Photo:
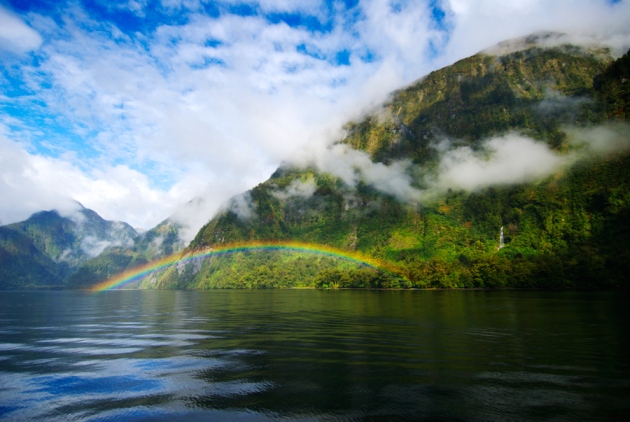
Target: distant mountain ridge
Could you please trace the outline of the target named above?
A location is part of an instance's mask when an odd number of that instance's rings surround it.
[[[7,287],[63,286],[68,276],[88,260],[100,254],[107,248],[117,246],[132,246],[139,234],[127,223],[103,220],[97,213],[78,204],[78,209],[65,217],[55,210],[37,212],[26,220],[0,227],[4,234],[0,246],[4,258],[0,270],[0,286]],[[32,268],[29,263],[37,263]]]
[[[55,210],[37,212],[24,221],[0,226],[0,289],[59,288],[84,288],[105,280],[127,269],[183,250],[188,242],[184,240],[185,231],[190,229],[179,214],[189,212],[199,213],[205,205],[203,199],[195,198],[182,206],[176,213],[149,230],[138,234],[128,223],[104,220],[95,212],[77,203],[77,211],[61,213]]]
[[[65,262],[72,267],[100,254],[104,249],[110,246],[131,246],[138,234],[128,223],[103,220],[95,211],[82,207],[67,217],[62,216],[55,210],[37,212],[25,221],[11,224],[5,227],[19,231],[33,238],[37,247],[58,262]]]
[[[108,279],[123,271],[183,250],[186,245],[179,237],[179,231],[183,226],[169,217],[152,229],[139,235],[132,246],[124,247],[117,247],[109,248],[99,255],[85,262],[68,280],[68,288],[83,288],[88,287]]]
[[[206,205],[202,198],[197,197],[189,201],[179,208],[173,215],[161,222],[153,228],[140,234],[136,239],[134,245],[130,247],[123,247],[109,248],[98,256],[87,261],[69,278],[67,286],[71,288],[85,288],[106,280],[128,269],[180,252],[190,243],[185,240],[194,223],[185,220],[194,220],[199,219]],[[137,287],[141,284],[142,280],[139,280],[126,287]]]

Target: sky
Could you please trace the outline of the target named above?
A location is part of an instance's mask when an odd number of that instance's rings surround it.
[[[506,40],[539,31],[564,32],[579,40],[595,40],[620,53],[629,46],[630,2],[625,0],[367,0],[319,1],[261,0],[257,1],[151,0],[108,1],[104,0],[0,0],[0,225],[22,220],[42,209],[73,209],[75,200],[109,220],[125,221],[137,228],[148,229],[180,210],[187,201],[201,196],[203,208],[196,213],[199,226],[230,198],[266,180],[283,161],[303,150],[338,139],[343,122],[357,118],[386,99],[389,93],[435,70]]]

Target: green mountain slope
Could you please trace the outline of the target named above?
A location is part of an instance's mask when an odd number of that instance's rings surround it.
[[[627,239],[630,186],[627,125],[628,101],[628,54],[614,62],[605,50],[588,50],[572,46],[540,48],[533,42],[523,50],[499,56],[484,52],[433,73],[407,88],[395,92],[384,107],[358,121],[346,124],[347,136],[328,150],[356,157],[348,175],[314,161],[310,167],[285,165],[265,182],[230,203],[197,234],[188,251],[236,242],[286,240],[323,244],[350,251],[358,251],[388,263],[397,271],[385,273],[328,261],[305,254],[288,256],[281,252],[255,252],[213,257],[192,265],[183,262],[163,273],[156,284],[143,287],[184,288],[318,286],[387,287],[592,287],[625,285],[630,255]],[[443,185],[446,159],[468,163],[475,161],[482,170],[494,153],[489,146],[506,144],[516,136],[532,140],[520,144],[546,151],[546,156],[565,163],[544,174],[504,182],[499,173],[494,182],[471,187]],[[368,152],[372,164],[362,162],[358,151]],[[423,194],[415,197],[398,190],[407,179],[406,192]],[[604,152],[603,145],[611,136],[614,140]],[[536,160],[530,167],[536,168],[545,164]],[[390,179],[379,177],[400,170]]]
[[[72,274],[87,261],[111,247],[133,245],[137,233],[132,227],[125,223],[104,220],[94,211],[81,207],[70,216],[62,216],[56,211],[44,211],[33,214],[28,220],[1,227],[4,234],[2,244],[4,260],[0,268],[0,288],[28,288],[64,285]]]
[[[133,244],[126,247],[113,247],[105,249],[101,254],[85,262],[70,278],[68,284],[68,288],[88,288],[127,270],[171,255],[182,251],[188,244],[187,237],[197,223],[196,219],[203,219],[205,215],[204,209],[207,205],[202,198],[197,197],[180,206],[172,215],[153,228],[137,236]],[[126,286],[128,288],[136,288],[143,280],[139,280]]]
[[[6,227],[0,227],[0,288],[5,289],[12,289],[42,287],[63,287],[63,274],[57,263],[37,248],[32,239],[20,232]]]
[[[436,139],[446,136],[459,140],[474,147],[480,140],[496,134],[516,130],[560,149],[565,136],[560,127],[564,123],[575,123],[576,114],[595,113],[589,108],[578,109],[580,96],[591,96],[593,92],[593,79],[605,69],[611,60],[603,51],[586,51],[570,45],[552,49],[532,48],[499,57],[483,54],[478,54],[430,74],[420,82],[395,93],[380,115],[370,115],[359,122],[351,122],[345,125],[350,135],[343,141],[355,148],[369,152],[376,162],[402,157],[411,158],[418,163],[430,162],[436,152],[428,146]],[[541,108],[550,93],[557,93],[575,100],[553,110]]]
[[[126,270],[183,250],[185,245],[179,236],[180,224],[169,218],[163,221],[152,229],[139,235],[132,246],[124,247],[110,247],[97,256],[88,260],[79,267],[77,271],[70,276],[68,283],[68,288],[85,288],[106,280]],[[127,287],[137,287],[139,281]]]

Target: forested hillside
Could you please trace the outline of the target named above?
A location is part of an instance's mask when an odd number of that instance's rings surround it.
[[[134,244],[123,247],[110,247],[97,256],[85,262],[68,279],[67,288],[86,288],[110,278],[130,268],[142,265],[159,258],[181,251],[185,245],[178,236],[180,225],[170,219],[166,219],[152,229],[138,236]]]
[[[212,257],[194,265],[183,262],[165,272],[157,282],[143,287],[180,288],[277,287],[285,286],[466,288],[481,287],[606,287],[626,285],[630,259],[628,216],[630,200],[630,159],[628,149],[629,56],[613,61],[606,51],[567,46],[541,48],[533,41],[522,50],[499,56],[483,52],[430,74],[411,86],[394,93],[384,107],[345,126],[347,135],[328,148],[339,161],[354,156],[347,175],[314,159],[310,165],[285,164],[270,179],[234,200],[202,229],[189,247],[189,251],[235,242],[289,240],[329,245],[346,251],[358,251],[388,263],[396,271],[377,271],[302,254],[278,252],[241,252],[236,255]],[[501,148],[522,145],[524,155],[537,151],[529,162],[522,158],[523,175],[514,178],[511,163],[500,160]],[[494,179],[473,184],[474,172],[465,170],[473,164],[479,173],[492,165],[501,170]],[[546,164],[539,157],[556,161],[544,171],[538,171]],[[368,153],[371,163],[361,162],[362,152]]]
[[[182,225],[171,218],[166,219],[152,229],[140,234],[126,223],[105,220],[92,210],[87,209],[79,205],[76,211],[63,216],[55,210],[37,212],[24,221],[0,227],[0,289],[75,288],[84,288],[108,279],[125,270],[180,251],[186,246],[179,235]]]
[[[56,262],[37,248],[31,238],[16,230],[5,227],[0,227],[0,288],[7,289],[32,288],[42,286],[60,288],[63,284],[63,275],[59,266]]]
[[[64,287],[69,276],[87,261],[113,246],[131,246],[137,236],[136,231],[126,223],[109,221],[103,219],[96,213],[77,204],[77,210],[64,217],[54,210],[35,213],[27,220],[0,227],[0,288],[12,288]]]

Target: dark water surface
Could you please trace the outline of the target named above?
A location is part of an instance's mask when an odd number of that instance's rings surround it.
[[[15,420],[268,420],[455,420],[478,421],[531,420],[624,420],[630,413],[630,297],[626,292],[498,291],[366,291],[262,290],[258,291],[114,291],[95,294],[80,292],[0,292],[0,419]]]

